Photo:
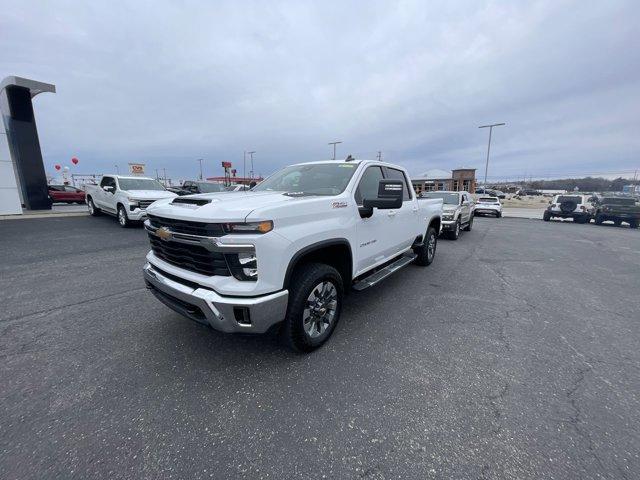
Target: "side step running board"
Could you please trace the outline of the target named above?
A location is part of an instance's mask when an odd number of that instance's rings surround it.
[[[411,253],[409,254],[405,254],[392,263],[355,283],[352,288],[355,290],[360,291],[372,286],[376,284],[393,273],[412,262],[418,255]]]

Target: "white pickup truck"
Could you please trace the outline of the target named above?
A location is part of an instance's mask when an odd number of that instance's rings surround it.
[[[262,333],[277,325],[286,343],[296,351],[311,351],[324,343],[332,333],[340,316],[344,293],[350,289],[363,290],[410,263],[425,266],[433,261],[441,223],[442,199],[418,201],[404,168],[382,162],[349,159],[342,161],[323,161],[293,165],[278,171],[250,191],[193,195],[158,201],[148,208],[145,225],[151,245],[144,271],[146,285],[161,302],[183,315],[221,331]]]
[[[146,216],[146,208],[156,200],[176,197],[176,194],[168,191],[156,180],[151,178],[115,175],[103,175],[99,185],[87,185],[86,190],[86,200],[90,214],[95,217],[103,212],[116,216],[120,225],[127,228],[134,222],[144,220]]]

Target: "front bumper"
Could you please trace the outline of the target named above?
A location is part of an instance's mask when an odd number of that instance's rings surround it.
[[[146,219],[147,217],[146,209],[139,208],[135,208],[133,211],[129,209],[127,212],[127,216],[129,220],[137,221],[141,221]]]
[[[278,292],[257,297],[232,297],[222,296],[212,290],[187,281],[181,283],[177,277],[164,274],[148,262],[143,269],[146,285],[157,298],[168,307],[188,318],[197,322],[209,325],[216,330],[232,333],[264,333],[273,325],[283,320],[285,316],[288,302],[288,290],[282,290]]]
[[[455,227],[457,220],[442,220],[441,222],[442,230],[445,231],[450,231],[455,229]]]
[[[564,218],[583,218],[590,217],[591,213],[587,211],[573,212],[565,212],[554,210],[546,210],[550,215],[551,217]]]
[[[477,208],[474,210],[474,214],[478,214],[482,215],[487,214],[495,215],[496,214],[501,213],[501,211],[497,209],[487,208]]]

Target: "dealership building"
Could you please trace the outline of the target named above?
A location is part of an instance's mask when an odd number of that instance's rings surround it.
[[[475,192],[476,186],[476,169],[472,168],[459,168],[450,171],[446,170],[433,169],[429,170],[417,178],[412,179],[413,189],[419,194],[424,191],[435,191],[442,190]]]

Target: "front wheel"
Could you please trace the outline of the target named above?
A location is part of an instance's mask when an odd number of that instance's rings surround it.
[[[329,265],[317,263],[311,263],[297,267],[292,278],[287,311],[282,330],[282,336],[285,343],[292,349],[299,352],[310,352],[324,344],[332,334],[340,317],[343,295],[343,281],[338,271]]]
[[[630,220],[629,222],[630,228],[634,229],[638,228],[639,222],[638,220]]]
[[[459,238],[460,232],[460,220],[458,219],[455,224],[454,229],[448,233],[448,238],[452,240],[456,240]]]
[[[597,214],[595,218],[595,222],[597,225],[601,225],[604,221],[604,217],[600,214]]]
[[[425,239],[422,246],[413,251],[418,255],[414,261],[416,265],[424,266],[428,266],[432,263],[435,256],[437,245],[437,233],[434,227],[429,227],[426,234]]]
[[[123,206],[119,204],[117,212],[118,223],[119,223],[121,227],[126,228],[130,226],[131,222],[128,218],[125,210]]]

